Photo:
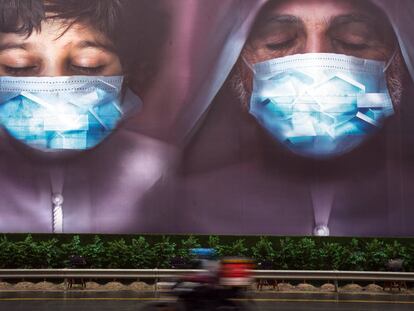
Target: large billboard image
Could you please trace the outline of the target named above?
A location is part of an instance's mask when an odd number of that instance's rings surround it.
[[[292,235],[343,236],[413,236],[414,198],[414,109],[411,98],[414,94],[414,2],[409,0],[15,0],[0,0],[0,233],[66,233]]]

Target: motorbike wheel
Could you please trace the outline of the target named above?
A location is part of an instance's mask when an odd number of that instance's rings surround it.
[[[175,306],[177,311],[248,311],[255,310],[254,305],[244,302],[227,300],[221,301],[202,301],[204,302],[196,301],[191,301],[179,300]],[[158,309],[163,311],[164,309]],[[159,310],[155,309],[153,310]]]
[[[174,302],[151,302],[144,305],[144,306],[139,309],[139,311],[185,311],[180,303]]]
[[[216,311],[246,311],[253,310],[253,309],[248,303],[237,301],[227,300],[225,301],[214,309]]]

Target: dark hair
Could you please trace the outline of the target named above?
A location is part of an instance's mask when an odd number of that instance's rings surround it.
[[[124,66],[128,71],[135,66],[135,62],[145,62],[145,58],[153,58],[161,43],[153,38],[161,38],[159,25],[154,25],[156,21],[162,19],[162,15],[156,1],[152,0],[0,0],[0,32],[11,33],[17,33],[29,36],[32,32],[41,30],[41,21],[49,19],[60,19],[69,27],[76,23],[84,23],[106,36],[112,43],[115,51],[119,56]],[[68,28],[63,28],[63,32]]]
[[[11,32],[29,35],[35,30],[40,32],[41,28],[41,22],[46,19],[59,19],[67,21],[69,27],[75,23],[86,23],[109,38],[112,42],[116,43],[116,32],[122,29],[123,11],[123,5],[131,0],[0,0],[0,6],[1,10],[0,19],[0,32]]]

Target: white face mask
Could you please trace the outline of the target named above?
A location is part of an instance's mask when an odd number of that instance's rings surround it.
[[[252,68],[254,72],[253,90],[250,103],[250,112],[269,133],[273,137],[293,152],[306,157],[323,158],[328,158],[340,155],[350,151],[359,145],[382,126],[385,119],[394,113],[392,102],[388,92],[385,76],[385,62],[363,59],[339,54],[317,53],[309,53],[278,58],[256,64]]]
[[[121,120],[135,112],[141,103],[138,97],[129,90],[126,91],[124,98],[121,98],[123,76],[102,77],[80,76],[70,76],[68,77],[0,77],[0,123],[12,137],[33,148],[43,151],[56,152],[66,150],[86,150],[94,147],[104,140],[116,127]]]

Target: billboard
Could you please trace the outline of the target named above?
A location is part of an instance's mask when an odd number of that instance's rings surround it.
[[[0,232],[258,234],[263,235],[411,236],[414,232],[411,222],[413,197],[412,130],[410,97],[412,93],[414,35],[411,31],[414,6],[409,0],[333,0],[329,1],[279,0],[174,0],[97,0],[85,1],[1,0],[0,5],[0,119],[1,128],[0,152]]]

